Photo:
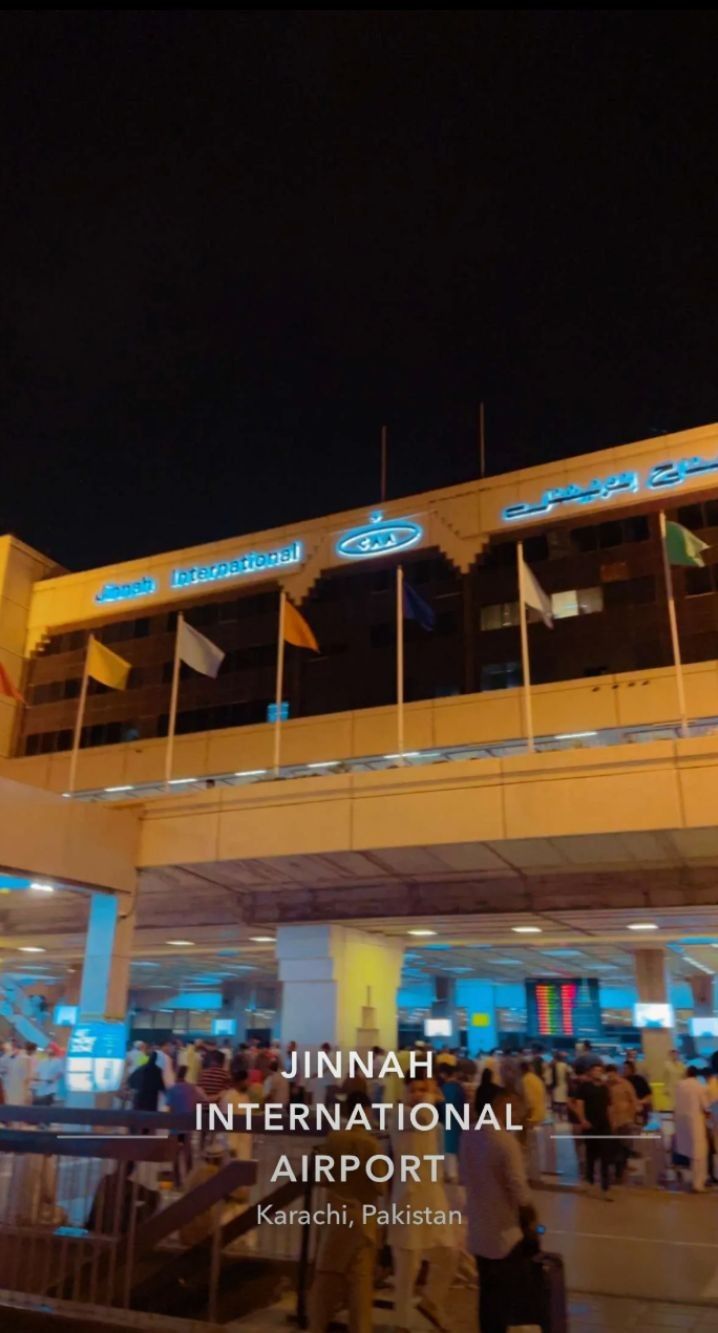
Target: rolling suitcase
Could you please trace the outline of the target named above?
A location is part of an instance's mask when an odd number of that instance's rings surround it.
[[[528,1333],[568,1333],[568,1320],[563,1259],[557,1254],[539,1252],[525,1259],[517,1285],[511,1322],[509,1326],[510,1333]]]

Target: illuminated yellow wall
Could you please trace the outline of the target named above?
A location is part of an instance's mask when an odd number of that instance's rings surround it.
[[[666,722],[675,724],[678,713],[674,671],[666,668],[541,685],[532,691],[536,735],[565,733]],[[411,751],[469,744],[491,745],[523,736],[523,690],[513,689],[411,703],[405,708],[405,749]],[[290,720],[283,725],[282,764],[294,764],[396,753],[396,709],[382,708]],[[177,736],[174,744],[174,777],[192,777],[269,768],[272,761],[273,727],[263,724]],[[81,790],[163,781],[166,740],[151,739],[81,750],[76,785]],[[0,772],[17,780],[63,792],[68,784],[69,756],[69,752],[0,761]],[[689,717],[718,716],[718,662],[711,661],[687,665],[684,672]]]
[[[21,690],[23,681],[23,661],[33,590],[37,583],[53,566],[50,560],[10,536],[0,537],[0,660],[13,684]],[[17,707],[13,701],[0,694],[0,756],[10,755]]]

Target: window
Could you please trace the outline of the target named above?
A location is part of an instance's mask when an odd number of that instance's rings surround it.
[[[516,563],[516,547],[511,543],[503,542],[493,546],[489,546],[488,550],[484,553],[483,561],[484,567],[492,568],[509,567],[515,567]]]
[[[480,626],[482,630],[494,630],[519,624],[519,605],[517,601],[482,606],[480,613]]]
[[[600,586],[584,589],[572,590],[556,593],[551,596],[552,611],[555,619],[569,618],[581,615],[594,614],[603,610],[603,590]]]
[[[606,608],[622,606],[629,607],[641,604],[648,604],[655,601],[655,581],[652,575],[606,585],[604,591]]]
[[[691,529],[702,528],[704,524],[703,507],[699,504],[685,505],[678,509],[677,516],[679,523]]]
[[[619,545],[623,543],[623,529],[621,521],[610,521],[602,523],[598,526],[598,543],[601,548],[605,548]]]
[[[549,547],[547,537],[543,535],[527,538],[524,543],[524,559],[529,563],[540,562],[547,559],[549,554]]]
[[[695,597],[712,593],[715,589],[715,580],[714,567],[694,567],[684,569],[684,588],[686,597]]]
[[[481,691],[491,691],[515,687],[522,684],[522,673],[520,663],[514,661],[482,666],[481,671]]]
[[[624,540],[631,542],[641,542],[649,539],[650,535],[650,526],[647,516],[643,515],[639,515],[634,517],[629,518],[624,521]]]
[[[597,549],[598,542],[597,527],[582,527],[573,530],[572,534],[572,539],[575,547],[582,553],[587,553]]]

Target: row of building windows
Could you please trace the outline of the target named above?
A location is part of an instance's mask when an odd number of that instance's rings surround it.
[[[655,600],[655,580],[651,575],[641,578],[619,581],[601,586],[562,591],[551,595],[552,614],[556,620],[599,613],[605,609],[650,603]],[[493,630],[519,625],[519,602],[515,600],[481,607],[480,624],[482,630]],[[690,573],[709,573],[708,569]]]

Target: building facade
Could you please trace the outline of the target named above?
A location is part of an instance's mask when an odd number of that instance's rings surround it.
[[[166,736],[177,612],[227,653],[216,681],[182,668],[177,734],[263,725],[274,700],[279,591],[283,587],[311,624],[321,649],[317,654],[288,648],[284,696],[291,719],[382,707],[395,701],[396,616],[394,571],[401,561],[405,579],[435,611],[434,631],[405,622],[405,689],[407,702],[512,689],[522,684],[515,547],[521,538],[526,559],[552,600],[555,627],[530,626],[532,677],[536,685],[667,667],[672,661],[659,523],[661,509],[718,549],[718,427],[712,426],[391,502],[378,511],[360,510],[82,573],[56,573],[49,559],[5,538],[0,658],[27,703],[23,707],[3,698],[4,754],[30,757],[70,750],[88,637],[91,632],[133,664],[126,691],[114,691],[90,682],[81,747],[139,744]],[[685,663],[718,660],[718,567],[709,548],[705,568],[673,570],[681,646]],[[24,594],[20,602],[7,589],[21,563]]]

